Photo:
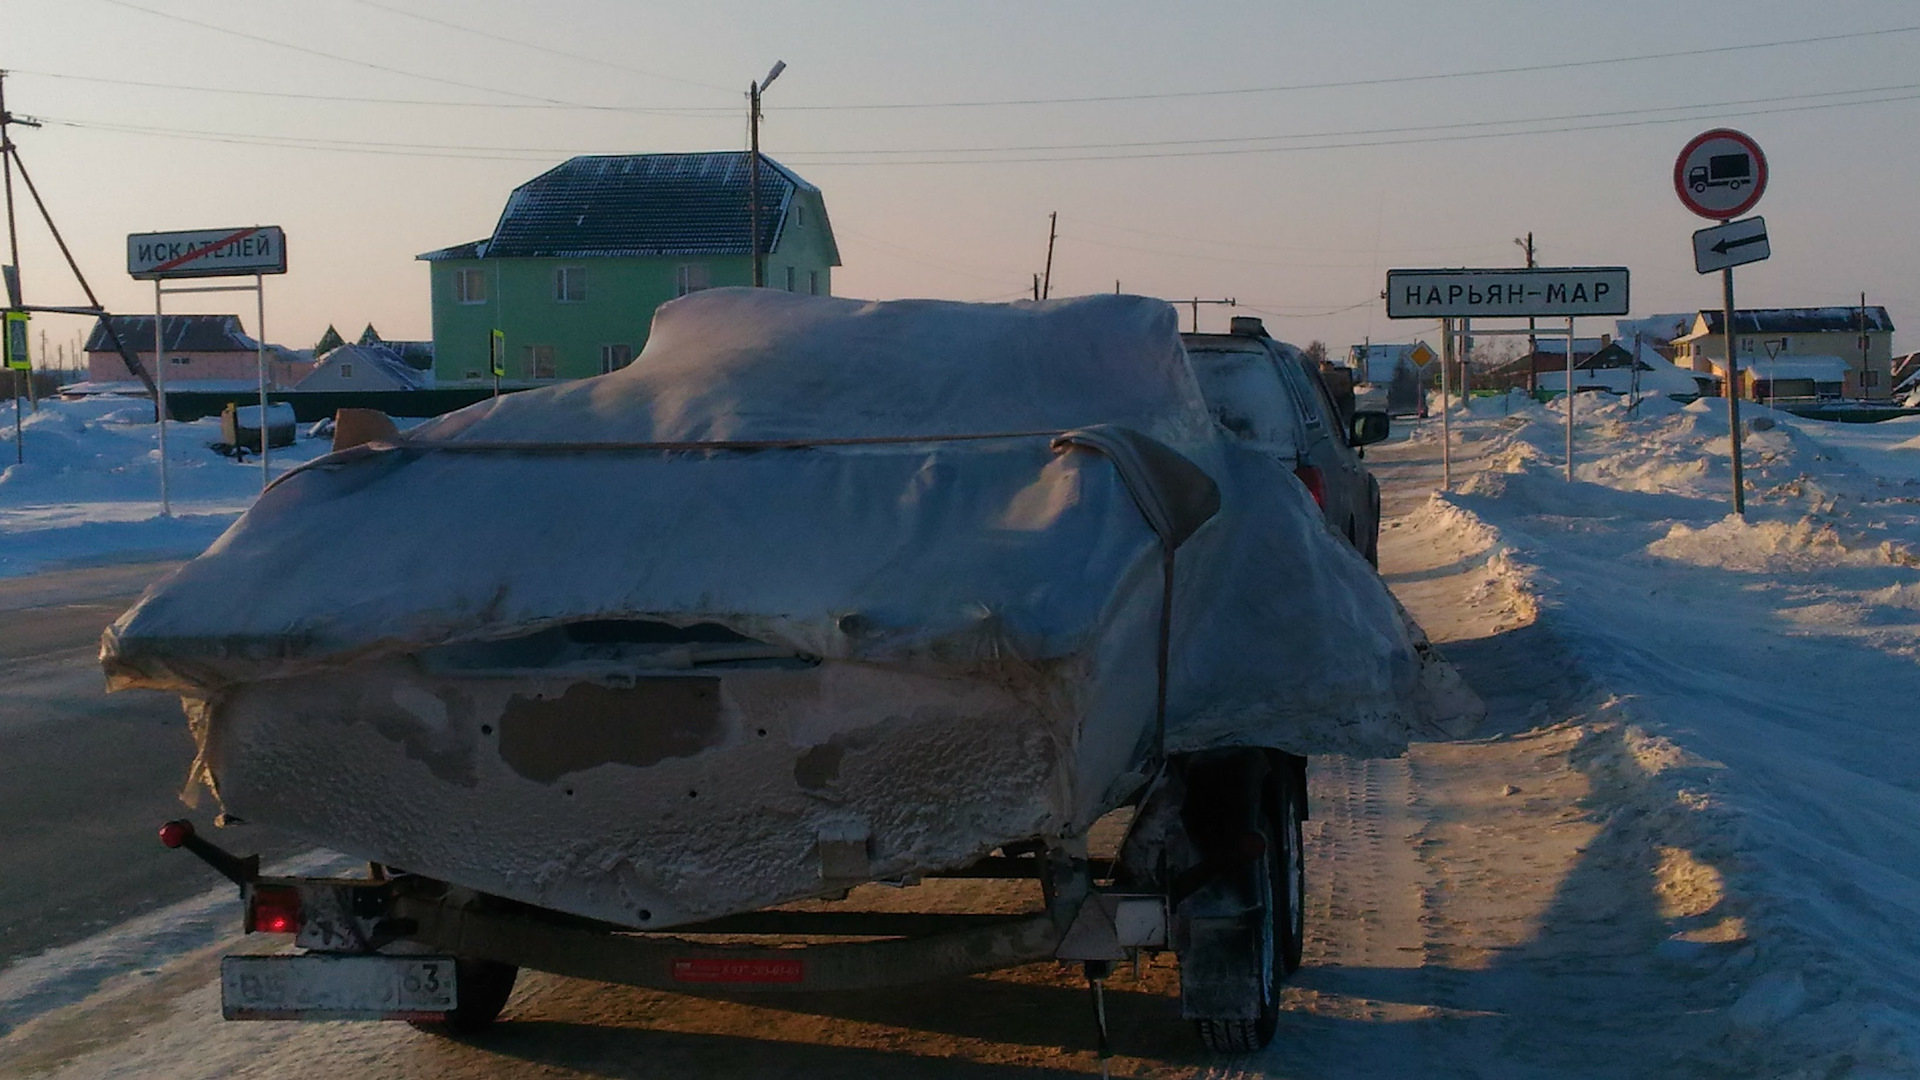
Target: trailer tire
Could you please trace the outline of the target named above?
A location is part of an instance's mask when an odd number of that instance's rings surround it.
[[[1276,949],[1284,973],[1289,975],[1298,970],[1303,961],[1305,892],[1303,821],[1307,796],[1302,783],[1303,769],[1282,766],[1271,773],[1269,794],[1276,873],[1272,891]]]
[[[459,958],[455,960],[459,1004],[440,1021],[411,1021],[413,1027],[426,1032],[457,1036],[472,1035],[485,1029],[496,1020],[510,997],[519,970],[517,966],[490,960]]]

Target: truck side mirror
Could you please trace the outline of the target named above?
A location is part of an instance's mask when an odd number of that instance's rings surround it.
[[[1388,439],[1390,433],[1390,420],[1388,412],[1373,410],[1363,410],[1354,412],[1349,429],[1349,445],[1358,448]]]

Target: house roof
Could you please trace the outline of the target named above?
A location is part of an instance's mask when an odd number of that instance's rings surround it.
[[[168,352],[254,352],[257,348],[256,341],[244,333],[237,315],[183,315],[163,315],[162,344]],[[127,347],[136,352],[151,352],[154,345],[154,317],[146,315],[111,315],[113,328]],[[83,348],[88,352],[113,352],[114,348],[102,319],[97,320]]]
[[[357,344],[380,346],[391,351],[415,370],[427,370],[432,368],[435,353],[433,341],[390,340],[382,338],[373,325],[369,322],[358,339]]]
[[[753,250],[747,220],[752,155],[744,151],[698,153],[577,156],[515,188],[489,238],[422,254],[424,261],[476,258],[711,255],[746,255]],[[784,227],[796,193],[819,191],[787,168],[761,154],[759,223],[762,251],[772,251]],[[840,264],[829,226],[824,222],[832,266]]]
[[[312,379],[342,363],[358,364],[368,371],[377,371],[398,387],[412,389],[430,385],[430,381],[424,373],[408,365],[399,354],[384,344],[351,344],[339,346],[321,357],[317,366],[302,382]]]
[[[1740,372],[1761,380],[1803,378],[1811,378],[1817,381],[1834,382],[1842,381],[1849,368],[1847,361],[1837,356],[1807,355],[1796,354],[1769,359],[1765,358],[1741,357]],[[1707,358],[1713,370],[1724,374],[1725,364],[1721,359]]]
[[[1642,341],[1664,345],[1689,333],[1693,327],[1696,317],[1696,312],[1685,312],[1650,315],[1642,317],[1615,320],[1615,336],[1617,340],[1632,341],[1636,333],[1641,335]]]
[[[1783,333],[1860,332],[1863,309],[1857,306],[1738,310],[1734,313],[1734,328],[1737,333]],[[1693,330],[1680,340],[1691,340],[1707,335],[1723,333],[1723,311],[1702,309],[1697,313]],[[1864,309],[1864,329],[1869,332],[1890,332],[1895,329],[1885,308],[1881,306],[1869,306]]]

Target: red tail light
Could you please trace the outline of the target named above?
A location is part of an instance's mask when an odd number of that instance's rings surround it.
[[[246,914],[245,927],[246,932],[283,933],[298,933],[302,920],[302,907],[300,895],[295,887],[256,884],[250,892]]]
[[[1318,467],[1302,465],[1296,468],[1295,474],[1307,488],[1317,505],[1324,511],[1326,505],[1326,490],[1323,475]]]

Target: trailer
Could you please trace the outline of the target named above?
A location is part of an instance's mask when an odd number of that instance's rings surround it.
[[[162,844],[195,854],[240,887],[244,933],[286,935],[297,953],[227,955],[221,968],[222,1014],[229,1020],[400,1020],[451,1033],[476,1033],[499,1017],[521,968],[658,990],[779,994],[885,988],[1051,960],[1080,962],[1094,999],[1099,1053],[1111,1056],[1102,985],[1116,964],[1169,950],[1179,956],[1181,1012],[1210,1051],[1243,1052],[1266,1046],[1277,1023],[1281,983],[1301,965],[1304,937],[1305,759],[1277,752],[1236,751],[1177,758],[1129,810],[1126,836],[1113,855],[1090,856],[1086,844],[1034,838],[955,869],[902,877],[900,888],[944,878],[1037,882],[1042,903],[1024,913],[930,913],[863,910],[844,901],[744,912],[653,933],[550,911],[375,864],[363,878],[262,876],[257,856],[237,857],[199,835],[190,820],[173,820],[159,828]]]
[[[210,550],[157,585],[102,638],[109,683],[179,692],[198,748],[190,787],[217,800],[225,822],[260,822],[371,864],[362,879],[275,879],[174,821],[161,839],[200,855],[242,888],[248,931],[289,934],[300,955],[228,958],[223,1009],[234,1019],[391,1017],[468,1031],[495,1018],[520,967],[645,986],[775,992],[871,987],[1051,959],[1082,963],[1097,1002],[1111,964],[1156,949],[1180,958],[1182,1011],[1209,1047],[1247,1051],[1272,1038],[1281,981],[1301,960],[1306,754],[1397,755],[1413,737],[1444,737],[1460,711],[1448,670],[1288,466],[1236,442],[1207,411],[1167,304],[1109,296],[1013,305],[850,301],[740,289],[707,291],[661,306],[642,359],[612,375],[489,401],[401,434],[384,424],[340,425],[335,453],[289,472]],[[1029,910],[901,914],[861,907],[863,885],[904,886],[957,876],[1037,883]],[[1096,850],[1095,827],[1125,819],[1124,837]]]

